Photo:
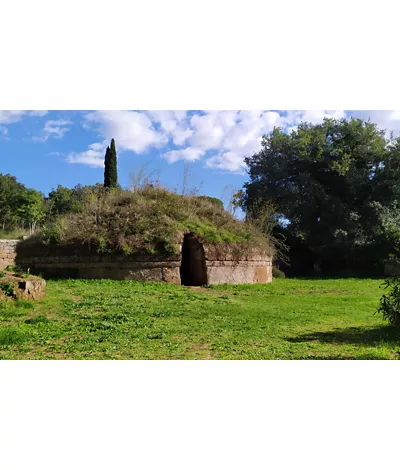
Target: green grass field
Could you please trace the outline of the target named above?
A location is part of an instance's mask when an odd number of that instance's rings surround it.
[[[0,358],[5,359],[396,359],[400,357],[400,334],[397,329],[387,326],[378,315],[374,315],[381,293],[381,280],[359,279],[317,280],[279,279],[268,285],[224,286],[194,289],[159,283],[142,283],[130,281],[92,280],[48,281],[46,299],[35,302],[18,301],[0,303]]]

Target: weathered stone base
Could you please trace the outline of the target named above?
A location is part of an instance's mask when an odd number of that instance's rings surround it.
[[[181,285],[181,275],[184,285],[199,285],[204,282],[209,285],[227,284],[267,283],[272,281],[272,259],[266,252],[255,249],[250,249],[241,252],[238,247],[207,245],[192,241],[192,250],[185,256],[182,252],[170,255],[161,255],[156,257],[146,256],[141,257],[117,255],[91,255],[75,253],[68,256],[64,254],[30,253],[28,249],[20,251],[16,258],[16,262],[23,270],[29,270],[33,274],[40,274],[47,278],[113,279],[118,280],[153,281],[166,282]],[[183,266],[181,274],[182,258],[188,263],[192,278],[186,278]]]
[[[0,269],[4,269],[5,267],[14,265],[16,254],[16,247],[19,241],[20,240],[0,240]]]
[[[0,278],[0,288],[2,284],[8,286],[12,286],[12,293],[7,295],[12,298],[17,299],[32,300],[36,300],[40,299],[44,297],[46,292],[46,280],[32,276],[31,275],[28,279],[24,279],[13,275],[11,275]],[[5,300],[7,296],[1,289],[1,299]]]
[[[269,261],[206,261],[207,270],[208,284],[212,285],[219,284],[236,284],[259,283],[267,283],[272,281],[272,268]]]
[[[128,280],[145,281],[163,281],[175,284],[180,284],[180,262],[157,262],[153,263],[129,262],[125,263],[121,262],[75,263],[46,263],[40,262],[32,263],[26,262],[21,266],[26,269],[30,267],[30,272],[37,274],[41,274],[46,277],[63,278],[102,279]]]
[[[22,266],[26,268],[30,267],[31,272],[35,274],[41,274],[45,277],[54,277],[92,279],[106,279],[148,281],[161,281],[181,285],[180,272],[180,262],[133,263],[97,263],[93,264],[73,263],[54,264],[50,263],[38,263]],[[227,284],[266,283],[272,281],[272,269],[270,261],[206,261],[207,281],[208,285]]]

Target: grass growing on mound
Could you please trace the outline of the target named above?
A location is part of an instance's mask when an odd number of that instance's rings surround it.
[[[211,198],[180,195],[162,188],[146,187],[134,192],[122,190],[104,190],[98,188],[88,195],[80,211],[63,216],[46,226],[39,234],[32,238],[28,243],[46,245],[51,253],[51,246],[85,246],[95,250],[99,253],[109,253],[120,252],[126,254],[141,252],[152,254],[177,253],[186,232],[194,232],[207,243],[262,247],[272,253],[272,244],[267,237],[254,227],[235,218]]]

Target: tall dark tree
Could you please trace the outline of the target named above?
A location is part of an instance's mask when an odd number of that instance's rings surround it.
[[[104,187],[111,188],[115,188],[118,186],[117,163],[117,155],[115,143],[114,139],[111,140],[111,145],[106,149],[105,160],[104,183]]]
[[[385,132],[377,128],[375,124],[357,119],[345,120],[326,119],[323,123],[316,125],[301,123],[290,135],[276,127],[271,134],[263,138],[261,151],[246,160],[249,170],[250,182],[246,184],[242,205],[247,211],[260,200],[270,200],[278,209],[281,225],[277,227],[277,231],[284,234],[293,252],[301,253],[300,270],[316,269],[331,273],[344,267],[362,269],[377,266],[393,248],[385,233],[397,234],[395,212],[397,207],[396,200],[399,194],[397,180],[399,173],[397,166],[400,145],[385,138]],[[382,212],[381,207],[388,207],[387,214]]]

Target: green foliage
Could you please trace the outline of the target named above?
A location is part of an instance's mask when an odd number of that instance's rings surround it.
[[[118,188],[117,163],[117,155],[115,143],[115,139],[111,139],[111,144],[106,150],[105,159],[104,182],[104,187],[109,188]]]
[[[279,269],[276,265],[273,265],[272,268],[272,277],[275,279],[282,279],[286,277],[284,272]]]
[[[85,200],[95,191],[100,191],[104,186],[100,184],[83,186],[79,184],[72,188],[67,188],[60,185],[55,189],[50,192],[46,201],[47,205],[47,211],[48,219],[53,220],[58,216],[62,216],[71,212],[79,212],[82,208]]]
[[[94,250],[100,253],[116,253],[131,254],[140,252],[154,254],[177,253],[185,233],[194,232],[206,242],[218,244],[236,244],[242,246],[261,246],[273,253],[272,242],[252,225],[238,220],[213,201],[195,196],[183,196],[158,187],[148,186],[133,192],[117,189],[110,191],[106,188],[98,187],[86,194],[80,210],[63,215],[49,222],[38,235],[20,243],[19,250],[26,250],[32,252],[47,244],[47,252],[57,251],[61,247]]]
[[[400,193],[400,140],[386,140],[384,131],[377,128],[375,124],[357,119],[345,120],[325,119],[322,124],[301,123],[290,135],[276,127],[269,135],[263,137],[261,151],[246,159],[249,168],[250,182],[245,185],[245,191],[240,199],[241,206],[249,213],[259,201],[266,201],[276,207],[276,225],[274,232],[285,236],[292,250],[303,251],[311,266],[316,263],[328,270],[343,266],[376,268],[385,256],[399,245],[398,205]],[[392,212],[384,216],[376,209],[382,207],[394,206]]]
[[[62,186],[63,185],[58,185],[57,188],[50,191],[47,199],[48,213],[50,217],[52,216],[64,214],[73,210],[74,206],[74,189],[67,188]]]
[[[208,201],[218,206],[220,209],[224,209],[224,205],[223,201],[217,198],[208,196],[198,196],[198,198],[207,200]]]
[[[0,229],[3,231],[7,230],[8,231],[14,229],[20,221],[17,212],[18,207],[20,207],[21,197],[26,188],[22,184],[17,182],[16,178],[10,175],[6,175],[0,174]]]
[[[23,239],[23,238],[28,236],[29,235],[29,231],[28,229],[18,228],[14,228],[14,229],[3,231],[0,230],[0,239],[7,239],[14,240]]]
[[[21,343],[26,339],[25,336],[19,329],[11,327],[5,327],[1,329],[0,330],[0,348],[8,347],[9,346],[16,345]]]
[[[381,314],[384,320],[388,321],[390,325],[395,326],[400,326],[400,277],[392,277],[394,278],[389,278],[384,282],[383,287],[386,289],[390,289],[388,293],[382,295],[379,306],[377,312]]]
[[[48,323],[49,321],[49,319],[44,314],[40,314],[29,318],[24,321],[25,324],[36,325],[40,323]]]
[[[28,189],[22,184],[17,182],[16,178],[12,176],[0,174],[0,230],[8,232],[17,231],[24,232],[24,228],[29,228],[30,233],[33,233],[37,225],[44,219],[46,212],[44,197],[41,193],[33,189]]]
[[[0,291],[8,297],[12,297],[14,294],[14,286],[11,282],[3,281],[1,282],[0,280]]]

